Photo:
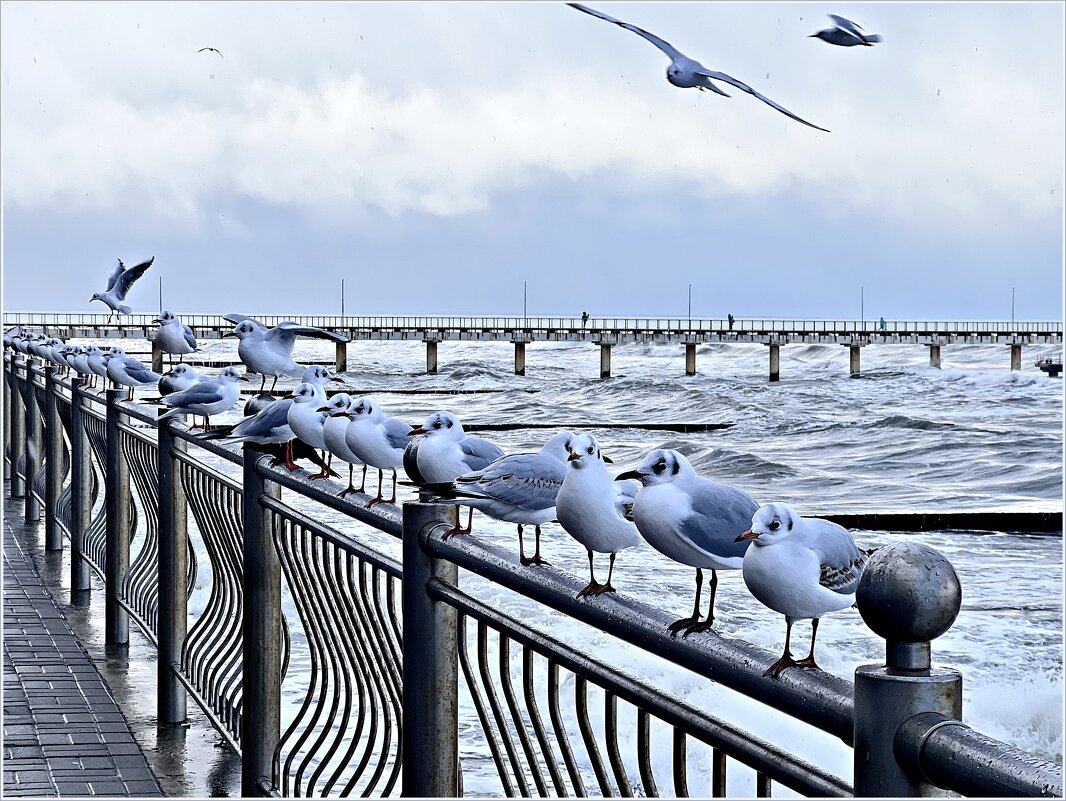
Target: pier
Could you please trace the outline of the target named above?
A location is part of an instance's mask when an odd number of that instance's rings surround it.
[[[774,681],[761,674],[777,655],[755,644],[713,632],[689,639],[669,636],[670,613],[623,593],[590,600],[574,598],[584,580],[554,567],[522,568],[515,553],[476,537],[442,537],[455,521],[454,506],[418,502],[368,507],[369,496],[358,492],[342,500],[325,484],[275,466],[260,452],[204,441],[176,421],[159,422],[153,405],[125,402],[123,390],[93,391],[36,360],[4,355],[7,507],[39,527],[48,549],[70,549],[70,587],[88,592],[90,572],[103,584],[107,644],[122,646],[136,627],[157,647],[156,702],[160,727],[180,726],[196,704],[241,759],[241,795],[328,796],[346,794],[460,797],[471,778],[470,747],[483,744],[486,764],[508,795],[723,796],[728,776],[749,775],[760,797],[781,785],[806,796],[927,796],[947,790],[973,796],[1063,796],[1062,768],[962,724],[961,673],[929,662],[931,641],[948,629],[958,612],[960,586],[950,563],[926,545],[895,543],[872,555],[856,600],[864,621],[885,640],[885,661],[862,666],[854,682],[816,670],[793,670]],[[641,649],[780,711],[854,748],[853,770],[838,776],[745,729],[745,721],[718,717],[553,636],[547,612],[580,621],[623,647]],[[460,569],[520,596],[543,613],[514,618],[460,583]],[[282,691],[300,670],[298,710],[282,730]],[[708,784],[688,771],[689,757],[713,766]],[[922,613],[900,617],[890,610],[901,601],[918,604]],[[673,753],[667,770],[650,759],[655,745]],[[189,599],[204,580],[211,589],[194,607]],[[476,719],[459,726],[460,708],[476,710]]]
[[[419,341],[425,344],[425,371],[432,374],[438,371],[438,355],[448,342],[510,342],[514,344],[514,370],[517,375],[526,375],[527,358],[535,349],[526,347],[539,342],[574,342],[599,346],[599,377],[610,378],[612,347],[629,344],[677,345],[684,361],[684,375],[697,374],[697,346],[709,344],[762,344],[768,347],[768,381],[780,381],[780,348],[797,344],[838,345],[849,349],[849,376],[861,376],[861,349],[869,345],[917,345],[929,348],[929,366],[940,369],[952,344],[991,345],[1008,351],[1003,362],[1012,370],[1021,370],[1024,345],[1062,344],[1062,322],[965,321],[890,321],[838,320],[666,318],[624,318],[536,317],[382,316],[376,317],[312,315],[301,316],[251,315],[270,327],[287,320],[341,334],[349,342],[336,344],[335,365],[338,372],[350,369],[350,346],[361,341]],[[109,323],[107,314],[39,312],[4,312],[4,329],[15,326],[66,339],[153,338],[156,328],[154,315],[134,314]],[[181,321],[190,326],[198,339],[219,339],[235,327],[220,314],[182,314]],[[156,352],[152,361],[156,370],[162,366],[162,353]]]

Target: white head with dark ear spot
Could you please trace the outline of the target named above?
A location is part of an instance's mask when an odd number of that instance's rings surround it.
[[[176,315],[172,311],[168,310],[164,310],[159,317],[159,321],[162,323],[167,323],[172,321],[176,319]]]
[[[688,478],[695,475],[695,471],[685,456],[675,450],[661,449],[655,449],[646,456],[636,470],[621,474],[617,479],[630,478],[637,479],[645,486],[664,484]]]
[[[540,451],[555,458],[562,462],[566,462],[570,453],[570,444],[575,436],[570,432],[562,432],[555,435],[551,438],[542,446]]]
[[[457,417],[448,411],[442,410],[429,416],[418,430],[428,436],[438,436],[458,440],[462,439],[465,435],[463,428]]]
[[[345,416],[352,405],[352,398],[346,393],[341,392],[335,394],[329,398],[325,404],[319,408],[319,411],[327,411],[332,416]]]
[[[292,399],[294,403],[307,403],[318,402],[318,397],[315,386],[307,382],[302,382],[294,388],[292,395]]]
[[[576,469],[584,469],[595,463],[602,463],[602,455],[598,441],[590,434],[581,433],[572,439],[569,447],[570,453],[568,460],[570,467]]]
[[[218,378],[228,381],[237,381],[242,380],[243,376],[240,370],[234,366],[228,366],[221,371]]]
[[[255,324],[247,320],[244,320],[237,324],[233,331],[233,335],[239,339],[243,339],[256,333],[259,329]]]
[[[770,545],[781,541],[791,535],[800,522],[801,518],[797,511],[789,505],[784,503],[772,503],[761,506],[754,514],[752,520],[751,533],[756,545],[763,546]]]
[[[123,357],[126,355],[124,349],[119,346],[111,346],[108,353],[112,358],[117,357]]]

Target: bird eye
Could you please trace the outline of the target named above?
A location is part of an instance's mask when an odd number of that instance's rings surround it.
[[[360,415],[363,411],[363,404],[360,404],[355,408],[355,412]]]
[[[775,519],[770,523],[768,527],[771,531],[777,531],[780,527],[780,521]]]
[[[657,473],[661,473],[665,470],[666,466],[665,461],[660,461],[654,465],[653,470]]]
[[[587,449],[587,453],[591,455],[592,454],[594,454],[595,450],[594,446],[590,445]]]
[[[440,429],[441,427],[441,423],[438,419],[432,426],[436,429]]]

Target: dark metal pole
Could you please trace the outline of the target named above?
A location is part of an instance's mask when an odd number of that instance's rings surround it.
[[[428,593],[429,584],[439,582],[457,585],[459,568],[453,563],[432,558],[424,551],[424,542],[434,527],[450,528],[454,521],[454,506],[409,502],[403,505],[403,653],[409,656],[403,660],[403,738],[402,795],[406,797],[453,797],[457,795],[459,784],[458,751],[458,692],[457,611],[449,605],[433,600]]]
[[[11,482],[14,471],[14,461],[12,449],[12,412],[13,408],[12,397],[14,391],[14,381],[13,377],[14,365],[13,351],[10,357],[5,354],[4,363],[4,371],[5,391],[3,397],[3,430],[5,453],[8,460],[4,467],[4,481]]]
[[[63,457],[64,437],[59,412],[59,386],[55,379],[59,368],[54,365],[46,365],[45,370],[45,393],[46,397],[45,420],[46,435],[45,476],[45,548],[49,551],[63,550],[63,539],[56,515],[56,508],[63,481]]]
[[[84,543],[91,519],[92,498],[91,491],[92,481],[91,452],[85,421],[87,414],[83,409],[80,391],[85,386],[85,379],[78,377],[71,380],[71,507],[72,511],[70,532],[71,546],[71,590],[87,590],[91,588],[90,567],[84,556]]]
[[[10,493],[12,498],[23,498],[25,494],[26,482],[24,474],[20,472],[19,461],[23,461],[21,469],[25,471],[26,431],[26,410],[24,402],[24,389],[19,370],[25,367],[25,358],[16,355],[12,363],[12,391],[11,430],[10,434],[11,446],[11,489]]]
[[[25,494],[24,517],[27,522],[36,522],[40,520],[41,512],[41,504],[34,492],[34,481],[40,469],[42,438],[40,412],[37,402],[34,381],[34,370],[38,363],[37,359],[31,358],[26,362],[25,399],[25,448],[26,452],[25,475]]]
[[[128,465],[121,447],[120,419],[124,417],[116,405],[127,395],[124,388],[106,390],[105,483],[106,524],[105,607],[105,645],[129,644],[129,615],[119,602],[122,592],[121,582],[128,568],[130,552],[129,531],[130,516],[129,503],[130,481]]]
[[[187,699],[185,687],[177,678],[181,660],[181,653],[187,631],[188,596],[187,589],[188,560],[187,509],[179,464],[172,453],[187,450],[186,441],[173,437],[169,421],[158,422],[158,448],[157,459],[159,510],[158,581],[159,615],[158,622],[157,711],[159,723],[182,723],[187,717]]]
[[[280,563],[272,537],[272,517],[258,502],[261,495],[281,498],[280,486],[262,477],[257,468],[258,463],[269,457],[246,446],[244,450],[243,489],[244,558],[243,571],[244,610],[243,633],[243,711],[241,723],[242,769],[241,795],[246,797],[263,795],[261,784],[271,781],[274,750],[280,738],[281,620]]]

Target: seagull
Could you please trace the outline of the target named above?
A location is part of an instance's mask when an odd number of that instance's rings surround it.
[[[615,480],[638,479],[642,485],[633,504],[633,518],[639,532],[648,543],[670,559],[696,568],[696,590],[693,616],[677,620],[667,628],[673,636],[683,630],[685,636],[711,628],[714,620],[713,610],[718,581],[717,570],[741,569],[748,543],[735,542],[736,532],[748,524],[759,505],[745,492],[735,487],[710,481],[698,475],[686,457],[675,450],[655,449],[648,454],[637,469],[620,474]],[[707,619],[701,622],[700,599],[704,567],[711,570],[711,594]]]
[[[517,524],[521,564],[549,565],[540,555],[541,525],[556,518],[556,498],[567,473],[569,446],[574,434],[564,431],[552,437],[539,451],[510,454],[497,459],[483,469],[458,476],[449,488],[440,492],[442,499],[461,499],[470,507],[479,509],[495,519]],[[536,548],[533,557],[524,556],[523,527],[528,525],[535,526]]]
[[[353,402],[346,413],[350,420],[345,432],[345,442],[351,452],[363,463],[377,468],[379,473],[379,485],[376,497],[368,503],[368,507],[377,502],[396,503],[396,469],[403,466],[404,451],[410,441],[409,436],[414,430],[410,425],[396,418],[387,417],[377,404],[366,398],[359,398]],[[382,495],[383,471],[386,467],[393,470],[393,485],[391,499],[385,500]]]
[[[284,396],[292,401],[288,406],[287,415],[288,424],[296,438],[317,450],[325,450],[325,443],[323,437],[323,426],[328,413],[318,411],[321,401],[315,385],[307,382],[302,382],[296,386],[291,394]],[[311,479],[323,478],[329,475],[329,469],[323,464],[318,473],[310,476]]]
[[[85,346],[78,346],[69,360],[76,372],[81,376],[85,376],[91,379],[94,375],[88,363],[88,348]]]
[[[578,3],[566,3],[575,9],[620,26],[643,37],[665,53],[671,60],[666,75],[668,82],[680,88],[697,88],[701,90],[708,90],[727,97],[730,96],[717,87],[711,79],[724,82],[752,95],[782,113],[796,121],[808,126],[825,132],[829,131],[804,120],[753,89],[749,86],[725,73],[711,70],[694,60],[686,56],[664,40],[636,26],[622,21]]]
[[[158,386],[161,397],[166,397],[173,393],[185,390],[200,382],[211,380],[206,376],[198,372],[188,365],[183,363],[179,363],[161,377]]]
[[[90,369],[94,376],[107,377],[107,363],[110,358],[110,354],[105,354],[97,345],[86,346],[86,360]],[[95,388],[95,377],[90,382]]]
[[[505,454],[499,447],[483,438],[467,435],[457,417],[445,409],[431,414],[422,425],[409,431],[408,436],[425,435],[409,445],[404,455],[412,459],[415,470],[407,469],[408,475],[419,484],[450,484],[459,476],[469,472],[483,469]],[[473,507],[470,507],[467,528],[458,526],[458,520],[455,528],[443,534],[443,539],[458,533],[469,534],[471,529]]]
[[[155,321],[160,326],[154,337],[154,342],[162,352],[172,355],[177,354],[180,358],[185,354],[194,352],[197,347],[197,341],[190,327],[182,323],[174,313],[165,309]]]
[[[757,600],[786,617],[786,634],[783,655],[762,674],[776,679],[782,670],[790,666],[818,668],[814,658],[815,641],[820,617],[829,612],[845,609],[853,604],[860,576],[868,557],[856,545],[850,533],[837,524],[819,518],[802,518],[795,509],[785,503],[773,503],[759,507],[752,519],[750,529],[739,535],[737,541],[753,540],[745,555],[742,574],[746,585]],[[795,620],[812,619],[812,638],[809,656],[799,661],[793,659],[789,646],[791,630]]]
[[[807,38],[818,38],[830,44],[839,46],[848,47],[859,45],[870,46],[883,40],[879,34],[866,34],[858,24],[837,15],[829,14],[829,18],[833,21],[835,27],[824,29],[812,34]]]
[[[129,315],[131,311],[130,307],[122,303],[133,283],[144,274],[154,261],[153,257],[132,267],[126,268],[123,262],[119,258],[111,274],[105,291],[92,294],[90,301],[98,300],[105,303],[112,310],[108,317],[108,321],[117,313]]]
[[[196,52],[198,53],[208,51],[214,52],[218,54],[220,58],[224,58],[221,52],[217,48],[211,47],[203,47]]]
[[[164,404],[174,408],[160,416],[159,420],[168,419],[186,413],[205,417],[203,428],[206,432],[210,430],[209,416],[227,411],[237,404],[240,393],[238,381],[248,381],[236,367],[230,366],[223,369],[216,378],[201,381],[186,389],[166,395],[163,399]]]
[[[263,378],[260,393],[265,388],[265,378],[269,375],[275,377],[270,391],[275,388],[279,375],[297,375],[304,369],[293,360],[292,354],[297,336],[307,336],[331,340],[335,342],[348,342],[346,337],[318,328],[303,326],[287,321],[271,328],[252,318],[237,314],[227,314],[225,319],[236,324],[234,331],[223,336],[236,336],[239,340],[238,355],[249,371],[261,374]]]
[[[334,455],[349,465],[349,484],[340,494],[340,498],[355,491],[353,480],[354,465],[361,462],[359,457],[347,446],[345,433],[352,420],[347,414],[354,405],[354,399],[346,393],[341,392],[332,396],[326,404],[317,409],[321,412],[325,412],[329,415],[323,426],[323,438],[329,455],[329,465]],[[365,480],[367,465],[363,463],[363,483],[357,492],[365,491]]]
[[[636,489],[633,483],[615,483],[605,467],[598,441],[591,434],[580,434],[570,442],[569,467],[556,499],[556,510],[558,521],[567,532],[587,549],[590,567],[591,581],[576,596],[596,595],[616,591],[610,583],[617,551],[641,544],[641,538],[631,516]],[[606,584],[596,582],[594,571],[593,552],[610,553],[610,569]]]
[[[112,381],[129,389],[127,400],[132,400],[135,387],[148,385],[158,382],[162,376],[149,369],[137,359],[126,355],[124,349],[118,346],[111,346],[109,353],[109,359],[107,363],[106,374]]]

